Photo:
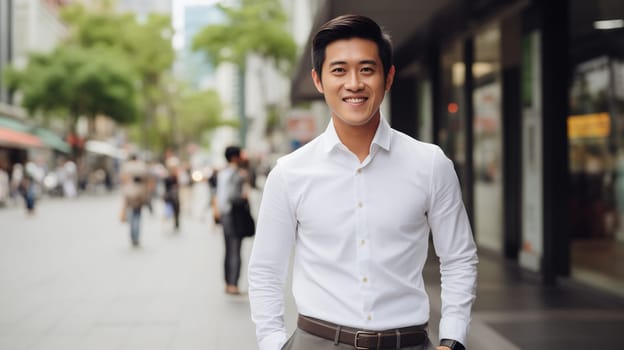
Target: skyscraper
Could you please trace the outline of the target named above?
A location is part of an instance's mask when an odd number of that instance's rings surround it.
[[[178,62],[176,64],[176,74],[182,79],[188,82],[190,86],[196,89],[215,88],[215,68],[203,52],[194,52],[192,49],[193,39],[205,26],[222,22],[224,18],[223,14],[215,4],[210,5],[191,5],[184,7],[183,15],[184,17],[182,29],[183,46],[179,52]]]

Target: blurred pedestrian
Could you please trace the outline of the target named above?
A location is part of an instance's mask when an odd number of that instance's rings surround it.
[[[63,185],[63,192],[66,197],[73,198],[77,196],[77,188],[78,176],[76,163],[71,160],[72,159],[68,159],[64,161],[62,166],[64,175],[63,182],[62,187]]]
[[[0,159],[0,207],[6,205],[10,197],[10,182],[8,173],[6,170],[8,167],[8,162],[1,158]]]
[[[179,232],[180,222],[180,207],[181,209],[180,200],[179,171],[180,161],[175,157],[171,157],[166,160],[166,165],[168,172],[163,181],[164,187],[165,218],[169,218],[172,217],[174,222],[174,230]]]
[[[145,205],[148,193],[147,190],[147,182],[148,170],[146,164],[135,155],[133,154],[126,163],[123,164],[120,172],[123,198],[122,213],[122,221],[129,220],[131,242],[134,247],[139,246],[140,234],[141,214],[143,205]]]
[[[36,199],[35,190],[34,178],[30,174],[26,173],[23,177],[21,182],[19,186],[19,191],[24,201],[26,212],[29,215],[33,215],[35,210],[35,203]]]
[[[188,162],[184,162],[179,165],[177,172],[177,176],[179,193],[180,201],[180,211],[186,216],[192,216],[192,205],[193,201],[192,190],[192,180],[190,172],[190,168]]]
[[[159,163],[153,160],[147,163],[148,172],[147,179],[146,178],[147,184],[147,189],[146,206],[151,214],[155,213],[154,212],[153,201],[154,197],[156,197],[157,193],[157,186],[159,179],[158,171],[159,167]]]
[[[67,193],[65,190],[65,185],[67,182],[67,177],[66,170],[64,166],[66,157],[60,156],[56,161],[55,167],[53,171],[56,177],[57,181],[57,190],[60,196],[67,197]]]
[[[210,199],[209,201],[213,219],[215,225],[220,224],[219,213],[217,204],[216,195],[217,187],[218,169],[214,168],[208,180],[209,192]]]
[[[10,185],[11,197],[14,203],[14,204],[18,204],[19,198],[21,196],[20,187],[22,183],[24,176],[24,166],[20,163],[15,163],[12,168],[11,172],[10,181]]]
[[[380,106],[395,77],[390,39],[372,19],[356,15],[346,15],[334,19],[323,25],[314,37],[312,47],[314,67],[311,74],[316,88],[323,95],[331,113],[331,120],[324,133],[292,153],[281,158],[269,175],[265,185],[258,220],[257,231],[248,272],[251,312],[261,350],[296,349],[435,349],[427,334],[430,305],[422,274],[427,255],[430,231],[440,262],[442,311],[438,334],[444,339],[436,349],[464,349],[475,294],[477,254],[459,185],[452,163],[437,146],[420,142],[391,128],[380,113]],[[284,322],[284,290],[290,255],[295,248],[292,288],[299,314],[298,328],[288,340]]]
[[[236,230],[236,223],[232,214],[233,203],[239,201],[247,199],[248,195],[245,189],[245,178],[241,172],[240,164],[243,160],[240,147],[236,146],[228,146],[225,151],[225,157],[228,163],[226,167],[218,172],[217,178],[216,199],[216,218],[221,224],[223,229],[225,245],[224,270],[224,274],[226,285],[226,293],[231,294],[239,294],[238,281],[239,281],[241,265],[241,253],[242,234]]]

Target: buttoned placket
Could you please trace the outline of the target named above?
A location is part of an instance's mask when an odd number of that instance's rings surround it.
[[[354,172],[354,200],[356,208],[355,213],[356,213],[355,242],[357,253],[358,273],[360,277],[360,290],[362,294],[362,313],[365,322],[370,322],[373,318],[371,292],[371,284],[370,267],[371,249],[370,238],[366,222],[366,213],[368,209],[366,199],[366,181],[365,166],[368,160],[363,163],[358,164]]]

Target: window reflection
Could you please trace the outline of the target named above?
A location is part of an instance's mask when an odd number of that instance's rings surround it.
[[[442,113],[438,130],[438,142],[445,152],[454,162],[460,182],[464,183],[466,167],[465,146],[465,105],[464,88],[465,66],[463,60],[463,46],[462,42],[458,40],[449,46],[442,49],[441,62],[441,109]],[[449,106],[456,106],[450,109]]]
[[[473,152],[474,174],[474,223],[478,244],[498,252],[502,252],[503,226],[503,202],[502,159],[503,155],[502,146],[502,117],[501,96],[502,90],[500,66],[500,31],[498,26],[493,26],[478,34],[474,39],[475,55],[472,73],[474,83],[473,98],[474,113],[473,122]]]

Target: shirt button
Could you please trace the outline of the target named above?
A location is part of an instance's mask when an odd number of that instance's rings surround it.
[[[366,242],[363,238],[360,242],[360,245],[365,245]]]
[[[358,204],[357,204],[359,208],[362,208],[363,207],[363,203],[362,202],[358,202]]]
[[[369,281],[368,280],[367,277],[365,277],[361,280],[365,283]]]
[[[357,173],[360,174],[362,171],[362,169],[357,169]]]
[[[372,320],[372,316],[369,314],[367,317],[368,322],[369,321]]]

